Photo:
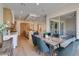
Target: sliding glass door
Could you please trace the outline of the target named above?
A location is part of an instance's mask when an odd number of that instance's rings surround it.
[[[59,34],[59,22],[51,21],[50,22],[50,31],[54,34]]]
[[[64,22],[60,22],[60,35],[64,35]]]
[[[50,32],[53,34],[64,35],[64,22],[52,21],[50,21]]]

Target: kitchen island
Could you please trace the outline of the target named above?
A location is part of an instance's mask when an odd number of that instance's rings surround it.
[[[3,41],[8,40],[11,38],[13,39],[12,44],[13,44],[13,48],[16,48],[17,46],[17,45],[18,33],[16,32],[12,32],[9,34],[3,34]]]

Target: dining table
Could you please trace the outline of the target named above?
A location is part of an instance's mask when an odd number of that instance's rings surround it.
[[[36,35],[34,36],[38,37],[42,40],[47,44],[49,45],[50,54],[51,56],[53,51],[54,53],[55,49],[54,47],[55,47],[59,48],[61,43],[63,42],[63,39],[57,37],[47,36],[49,37],[44,37],[40,35]]]

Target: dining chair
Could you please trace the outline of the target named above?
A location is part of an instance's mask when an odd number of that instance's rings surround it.
[[[49,49],[43,40],[40,39],[42,38],[36,37],[38,49],[40,50],[39,53],[41,52],[45,53],[49,53]]]
[[[37,44],[36,38],[33,34],[32,37],[32,41],[34,46],[38,45]]]

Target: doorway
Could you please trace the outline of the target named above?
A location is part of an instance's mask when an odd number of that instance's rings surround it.
[[[26,33],[28,33],[30,28],[30,24],[28,23],[20,23],[20,35],[22,36],[26,36]]]
[[[59,22],[54,21],[50,21],[50,29],[51,33],[55,34],[59,34]]]

